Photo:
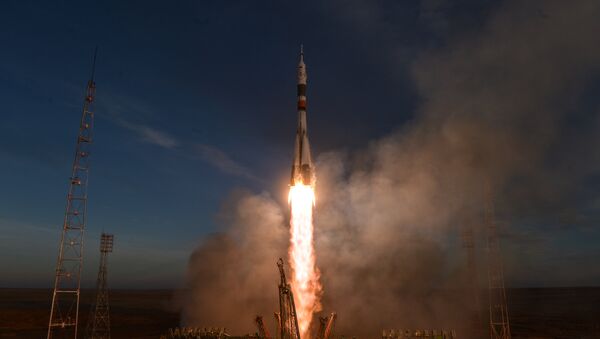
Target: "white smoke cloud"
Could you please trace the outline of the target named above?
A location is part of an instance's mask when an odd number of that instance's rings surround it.
[[[265,320],[270,324],[272,313],[278,302],[277,292],[278,274],[276,266],[277,258],[285,256],[287,243],[287,229],[284,225],[284,216],[279,206],[268,194],[253,195],[246,192],[234,192],[224,207],[219,219],[223,228],[216,233],[202,240],[201,244],[191,257],[188,267],[187,285],[191,289],[182,295],[180,303],[185,311],[183,315],[183,322],[190,325],[213,327],[225,327],[236,333],[248,331],[253,328],[253,316],[260,314],[265,315]]]

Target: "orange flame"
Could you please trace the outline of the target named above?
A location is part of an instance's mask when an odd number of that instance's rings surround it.
[[[291,240],[289,252],[290,260],[292,271],[292,289],[294,296],[299,329],[301,338],[307,339],[310,326],[314,313],[321,310],[320,297],[322,288],[319,281],[320,273],[316,266],[315,254],[313,243],[313,209],[315,202],[315,195],[313,187],[299,183],[295,183],[290,189],[288,200],[291,208]]]

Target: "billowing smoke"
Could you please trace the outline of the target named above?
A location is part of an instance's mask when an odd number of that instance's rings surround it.
[[[449,293],[462,285],[460,243],[452,240],[462,223],[480,219],[483,181],[489,180],[495,194],[499,212],[517,224],[520,219],[574,226],[582,220],[572,217],[574,205],[582,203],[581,181],[600,170],[600,156],[595,148],[600,142],[600,119],[595,108],[581,104],[586,86],[600,71],[600,45],[596,39],[600,28],[600,2],[591,0],[566,3],[562,1],[510,1],[499,8],[479,32],[465,34],[445,47],[424,53],[413,66],[413,74],[421,101],[415,120],[389,136],[373,142],[358,153],[329,152],[318,158],[317,209],[315,218],[317,263],[321,271],[324,290],[323,310],[338,312],[337,334],[377,337],[384,328],[419,327],[459,328],[466,321],[465,310],[472,306],[472,301],[459,293]],[[205,240],[191,257],[189,268],[189,302],[184,309],[185,323],[192,325],[222,325],[243,332],[253,331],[252,316],[261,313],[268,317],[277,309],[275,259],[283,254],[288,240],[284,209],[265,195],[245,195],[226,207],[231,218],[225,231]]]
[[[226,327],[230,332],[237,333],[255,331],[253,317],[260,314],[265,316],[268,324],[273,313],[278,307],[277,283],[279,276],[275,263],[277,259],[287,253],[288,231],[284,224],[284,216],[280,207],[267,195],[251,195],[246,192],[234,192],[229,200],[225,204],[219,218],[223,226],[221,231],[205,238],[198,249],[190,257],[187,279],[190,290],[183,293],[179,302],[184,308],[182,323],[207,327]]]

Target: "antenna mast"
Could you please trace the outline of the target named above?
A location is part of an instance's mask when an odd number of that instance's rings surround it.
[[[87,207],[87,194],[89,167],[89,150],[92,142],[93,120],[93,105],[96,87],[94,79],[96,55],[95,50],[91,76],[87,86],[77,140],[75,155],[70,178],[60,244],[55,273],[53,296],[47,335],[48,339],[54,336],[77,338],[80,292],[81,276],[83,261],[84,230],[86,225]]]

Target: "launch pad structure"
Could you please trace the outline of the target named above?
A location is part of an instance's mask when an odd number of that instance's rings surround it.
[[[323,317],[319,317],[320,324],[319,325],[319,330],[318,330],[316,339],[328,339],[333,337],[334,328],[337,315],[336,313],[332,313],[328,316]]]
[[[285,271],[283,267],[283,260],[280,258],[277,263],[280,275],[279,294],[279,301],[280,309],[279,314],[276,315],[278,330],[278,339],[300,339],[300,335],[296,310],[293,294],[290,284],[286,281]]]
[[[283,259],[279,258],[277,262],[280,277],[280,281],[278,286],[279,298],[279,312],[274,312],[277,328],[276,335],[276,339],[300,339],[300,335],[293,293],[290,285],[287,280],[285,272]],[[198,339],[221,339],[225,338],[232,339],[274,339],[270,335],[264,323],[262,316],[255,316],[254,321],[257,326],[258,332],[241,336],[233,336],[227,333],[225,328],[197,328],[189,327],[170,329],[169,332],[161,336],[161,339],[180,339],[184,338],[189,339],[193,338]],[[332,313],[328,316],[320,318],[320,327],[316,339],[332,339],[334,336],[334,329],[336,317],[336,313]]]
[[[382,339],[419,339],[423,338],[432,339],[456,339],[457,337],[455,330],[437,330],[419,329],[415,330],[401,329],[393,330],[383,330],[382,335]]]
[[[277,262],[280,277],[280,281],[278,286],[279,294],[280,312],[275,312],[275,316],[277,327],[277,334],[276,338],[272,338],[264,323],[262,316],[255,316],[254,321],[257,326],[258,332],[239,336],[230,335],[225,328],[211,328],[187,327],[171,329],[159,338],[164,339],[292,339],[290,338],[300,339],[293,294],[290,286],[286,278],[283,260],[280,258]],[[430,330],[426,329],[410,330],[404,329],[402,330],[383,330],[382,339],[419,339],[423,338],[432,339],[457,339],[455,330]],[[314,339],[331,339],[335,338],[334,330],[337,317],[337,313],[332,313],[327,316],[318,318],[320,321],[319,328]]]
[[[271,339],[271,338],[270,334],[265,325],[262,316],[256,316],[255,321],[256,324],[259,332],[258,333],[260,337],[267,339]]]

